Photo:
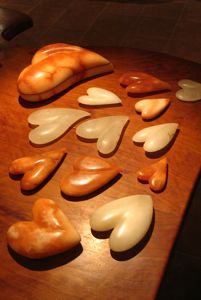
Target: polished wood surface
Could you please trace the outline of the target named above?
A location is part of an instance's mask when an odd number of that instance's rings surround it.
[[[114,63],[115,72],[113,73],[84,82],[75,86],[52,101],[36,104],[30,104],[19,99],[16,87],[17,78],[20,72],[30,61],[34,51],[29,49],[19,48],[8,50],[1,59],[0,77],[1,81],[1,106],[0,113],[1,135],[1,165],[0,214],[1,233],[0,250],[1,256],[0,279],[0,297],[4,299],[109,299],[113,297],[117,299],[134,299],[145,300],[154,299],[172,247],[184,214],[194,184],[200,169],[201,155],[201,141],[200,137],[201,123],[201,102],[193,103],[183,103],[175,98],[175,93],[178,89],[177,80],[184,78],[201,81],[201,66],[196,64],[168,56],[131,49],[94,49]],[[96,149],[96,143],[86,143],[78,139],[75,134],[75,127],[55,143],[42,148],[34,147],[29,143],[28,136],[30,129],[27,123],[27,118],[30,113],[39,108],[54,107],[63,107],[80,108],[77,100],[78,96],[86,93],[86,89],[92,86],[106,88],[117,94],[122,99],[123,105],[110,107],[98,108],[80,107],[91,113],[93,118],[103,116],[123,114],[130,116],[130,122],[127,127],[118,150],[112,156],[104,159],[122,168],[122,174],[101,190],[89,196],[78,198],[71,198],[60,193],[59,185],[62,177],[73,168],[73,163],[78,156],[83,155],[99,156]],[[40,197],[50,198],[55,201],[69,218],[81,235],[81,244],[73,250],[57,256],[42,260],[30,260],[19,256],[6,246],[6,232],[9,226],[19,220],[30,220],[33,203]],[[108,244],[108,234],[92,235],[89,224],[89,217],[99,206],[112,200],[134,194],[148,194],[152,196],[154,204],[154,218],[150,230],[140,244],[125,253],[118,254],[110,252]],[[173,90],[156,96],[170,97],[172,102],[169,108],[158,118],[152,121],[143,121],[140,114],[135,114],[134,105],[139,98],[128,97],[124,88],[119,85],[118,81],[123,72],[137,70],[141,72],[147,72],[171,84]],[[57,149],[63,146],[67,147],[68,154],[62,164],[45,185],[32,193],[21,192],[19,180],[10,179],[8,171],[10,164],[14,159],[24,156],[37,154],[45,151]],[[134,145],[131,139],[134,133],[145,127],[166,122],[179,122],[179,131],[172,144],[158,155],[146,155],[142,147]],[[168,160],[168,179],[166,188],[161,193],[155,193],[150,190],[148,184],[141,184],[137,179],[137,171],[142,167],[156,161],[166,156]]]

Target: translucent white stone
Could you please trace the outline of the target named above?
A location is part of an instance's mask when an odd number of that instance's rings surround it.
[[[90,219],[90,224],[92,229],[96,231],[107,231],[113,229],[109,239],[109,243],[111,250],[118,252],[124,251],[129,249],[136,245],[145,235],[149,228],[152,220],[153,214],[153,205],[151,196],[147,195],[133,195],[127,197],[121,198],[108,203],[98,208],[92,215]]]
[[[87,95],[80,96],[78,99],[78,102],[85,105],[103,105],[116,104],[121,103],[121,99],[115,94],[112,92],[105,89],[100,88],[96,87],[92,87],[87,90]]]
[[[51,108],[47,109],[43,109],[36,111],[29,115],[28,120],[29,124],[33,126],[38,126],[32,130],[29,134],[29,139],[32,143],[40,145],[49,143],[53,141],[61,136],[75,123],[82,118],[90,116],[90,113],[81,110],[66,108]]]
[[[162,149],[166,146],[167,146],[174,136],[178,127],[178,123],[166,123],[162,124],[148,127],[143,129],[139,131],[133,136],[132,140],[137,143],[144,143],[143,149],[148,152],[153,152],[158,151]]]
[[[181,89],[176,92],[176,96],[179,100],[184,101],[192,101],[192,102],[196,101],[201,100],[201,83],[194,81],[186,79],[185,79],[178,81],[178,85],[183,89]]]
[[[104,154],[108,154],[114,151],[116,147],[121,136],[122,131],[124,127],[129,120],[129,117],[125,116],[107,116],[109,117],[104,117],[96,119],[89,120],[83,123],[77,127],[76,132],[77,135],[85,139],[98,139],[97,144],[97,148],[100,153]]]

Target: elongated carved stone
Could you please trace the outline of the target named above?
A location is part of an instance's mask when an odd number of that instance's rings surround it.
[[[131,71],[133,72],[128,72],[124,74],[120,77],[120,84],[126,88],[127,93],[134,94],[141,94],[155,92],[166,90],[171,90],[171,88],[170,84],[155,77],[146,73],[135,71]]]
[[[81,110],[66,108],[48,108],[46,109],[37,110],[28,116],[28,121],[31,126],[38,126],[30,131],[29,135],[29,139],[33,144],[42,145],[52,142],[57,139],[65,133],[74,124],[79,120],[86,117],[90,116],[90,113]]]
[[[92,215],[90,219],[90,224],[92,229],[96,231],[106,231],[113,230],[110,236],[109,241],[110,249],[117,252],[125,251],[131,248],[137,244],[144,236],[147,232],[150,226],[152,220],[153,212],[153,207],[152,198],[148,195],[134,195],[122,198],[105,204],[97,209]]]
[[[137,175],[138,179],[142,181],[149,182],[150,187],[152,190],[157,192],[163,190],[163,189],[165,186],[167,178],[167,158],[165,158],[155,163],[145,167],[138,171]]]
[[[74,247],[79,244],[81,239],[79,234],[71,223],[54,201],[47,199],[42,198],[36,201],[33,207],[33,221],[21,221],[14,224],[8,229],[7,236],[7,240],[10,247],[19,254],[29,258],[36,259],[43,258],[57,254],[61,253]]]
[[[80,47],[73,45],[61,43],[46,46],[37,51],[33,57],[31,65],[30,65],[23,70],[19,76],[17,84],[18,90],[22,98],[33,102],[45,100],[59,93],[67,88],[83,79],[85,79],[93,76],[107,73],[113,70],[112,64],[107,59],[96,53]]]
[[[86,195],[91,193],[95,191],[106,184],[110,181],[121,171],[119,167],[117,167],[102,159],[88,156],[82,157],[76,160],[73,166],[74,171],[64,176],[60,184],[61,190],[64,194],[76,197]]]
[[[23,190],[32,190],[41,184],[55,169],[61,161],[66,153],[66,148],[61,148],[63,149],[50,151],[45,153],[33,156],[20,158],[13,161],[9,169],[9,173],[13,175],[23,175],[23,176],[20,182],[22,191]]]

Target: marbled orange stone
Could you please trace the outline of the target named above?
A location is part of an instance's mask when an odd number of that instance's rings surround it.
[[[7,240],[10,247],[17,253],[26,257],[34,259],[43,258],[57,254],[61,253],[74,247],[79,244],[81,239],[79,234],[62,211],[60,209],[55,202],[49,199],[45,199],[41,198],[36,201],[33,207],[33,221],[21,221],[14,224],[8,229],[7,236]]]
[[[61,190],[64,194],[76,197],[86,195],[92,193],[106,184],[116,176],[121,170],[121,169],[100,158],[85,156],[87,157],[82,157],[76,160],[73,167],[74,169],[70,174],[65,175],[60,184]]]
[[[146,73],[135,71],[131,71],[133,72],[128,72],[123,74],[120,78],[119,81],[122,86],[126,87],[126,90],[128,94],[142,94],[156,92],[166,90],[171,90],[171,88],[170,84],[155,77]]]

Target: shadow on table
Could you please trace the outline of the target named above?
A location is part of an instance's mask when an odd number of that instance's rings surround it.
[[[18,254],[8,246],[8,250],[10,254],[17,263],[28,269],[35,271],[45,271],[51,269],[53,269],[66,264],[70,262],[76,258],[82,253],[83,249],[82,245],[80,243],[79,245],[70,250],[67,251],[60,254],[49,257],[42,259],[30,259],[25,257]]]

